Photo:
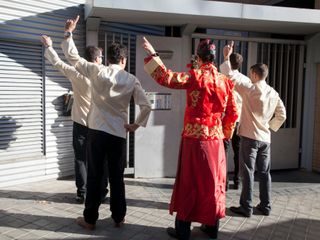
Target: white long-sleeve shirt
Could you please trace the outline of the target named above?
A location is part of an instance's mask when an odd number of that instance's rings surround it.
[[[117,64],[112,64],[109,66],[99,65],[91,63],[80,57],[77,50],[72,37],[71,37],[62,41],[62,48],[65,55],[69,62],[82,74],[91,80],[92,92],[92,100],[90,110],[88,116],[88,120],[89,128],[102,131],[119,137],[126,138],[126,131],[123,125],[128,122],[128,107],[132,96],[133,96],[135,104],[139,105],[140,111],[134,123],[145,127],[151,111],[151,105],[138,79],[133,75],[124,70]]]
[[[91,100],[91,85],[90,80],[78,72],[74,67],[69,65],[65,63],[61,60],[56,52],[52,47],[48,47],[45,51],[45,56],[49,62],[67,78],[69,79],[72,85],[74,101],[73,102],[71,114],[71,118],[73,121],[85,126],[87,126],[87,118],[90,106]]]
[[[219,66],[219,68],[221,73],[229,77],[233,77],[233,79],[237,79],[242,82],[245,83],[251,83],[251,82],[250,78],[249,78],[237,70],[233,70],[226,64],[224,63]],[[238,110],[238,117],[237,122],[239,122],[241,117],[242,103],[242,98],[240,94],[234,89],[233,91],[234,93],[237,106]]]
[[[226,70],[227,74],[235,84],[235,88],[242,98],[242,109],[241,118],[239,124],[238,135],[261,141],[271,143],[271,134],[269,128],[277,132],[278,130],[284,122],[286,118],[286,111],[284,105],[277,92],[267,84],[265,80],[261,80],[255,83],[248,82],[243,80],[242,74],[237,74],[233,75],[229,61],[225,61],[222,65]]]

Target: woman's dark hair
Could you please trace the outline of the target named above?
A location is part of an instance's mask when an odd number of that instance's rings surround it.
[[[110,64],[118,64],[122,58],[127,58],[128,54],[127,49],[127,47],[121,44],[117,43],[113,43],[108,47],[107,54],[107,59]]]
[[[197,50],[197,54],[200,59],[205,63],[212,62],[214,62],[215,58],[216,51],[215,49],[215,45],[212,40],[208,39],[204,40],[202,40],[199,44]]]
[[[240,54],[236,53],[232,53],[230,56],[230,62],[232,70],[236,70],[239,69],[243,61],[243,57]]]
[[[95,62],[95,59],[100,56],[101,56],[102,52],[102,49],[99,48],[94,46],[87,46],[85,50],[85,59],[90,62]]]

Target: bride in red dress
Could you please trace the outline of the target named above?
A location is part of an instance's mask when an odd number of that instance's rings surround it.
[[[197,51],[198,68],[192,69],[187,72],[173,72],[165,66],[151,44],[144,38],[143,47],[149,56],[145,58],[145,70],[157,83],[168,88],[185,90],[187,101],[184,118],[184,127],[182,134],[178,164],[176,177],[170,205],[170,214],[176,212],[175,228],[167,228],[168,234],[178,239],[185,240],[189,239],[191,222],[203,223],[204,229],[212,239],[217,239],[219,224],[219,219],[225,217],[226,187],[226,160],[223,139],[231,139],[237,117],[237,110],[233,92],[233,83],[224,75],[220,74],[213,63],[215,56],[215,45],[208,39],[200,42]]]

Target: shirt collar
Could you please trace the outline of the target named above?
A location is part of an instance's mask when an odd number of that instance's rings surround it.
[[[255,85],[263,87],[263,86],[267,85],[266,80],[260,80],[256,82]]]
[[[117,64],[109,64],[109,67],[114,69],[121,70],[122,70],[121,66]]]

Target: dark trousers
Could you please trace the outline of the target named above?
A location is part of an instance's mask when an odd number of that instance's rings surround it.
[[[233,157],[234,163],[234,175],[233,180],[235,185],[238,185],[240,181],[239,174],[239,158],[240,140],[240,136],[237,135],[237,127],[236,125],[235,131],[232,137],[231,141],[225,140],[224,141],[224,145],[226,153],[226,159],[228,162],[228,158],[230,147],[231,144],[234,154],[234,159]],[[229,181],[228,176],[228,167],[227,168],[227,186]],[[227,165],[228,166],[228,163]]]
[[[122,138],[97,130],[89,129],[88,133],[87,154],[88,167],[87,186],[87,195],[85,203],[85,209],[83,214],[86,222],[94,225],[99,215],[98,211],[101,203],[101,185],[105,169],[104,166],[107,160],[109,172],[110,194],[110,209],[112,213],[111,217],[117,223],[121,222],[124,218],[126,213],[126,206],[125,193],[124,176],[125,154],[126,140]]]
[[[255,166],[257,166],[257,171],[259,179],[259,190],[260,206],[267,211],[271,211],[271,179],[270,170],[271,166],[270,159],[270,143],[259,141],[244,137],[241,137],[240,152],[240,157],[242,181],[242,188],[240,200],[240,204],[243,208],[243,209],[249,213],[252,213],[253,207],[252,200],[253,196],[254,176]]]
[[[238,123],[237,123],[233,136],[231,140],[233,150],[234,154],[234,159],[233,157],[234,163],[234,176],[233,178],[234,184],[239,184],[240,180],[239,175],[239,158],[240,140],[240,135],[239,137],[237,133],[238,129]]]
[[[191,229],[190,231],[191,222],[179,220],[176,217],[175,222],[175,229],[177,234],[179,238],[179,240],[188,240],[190,239]],[[218,235],[219,224],[219,220],[217,220],[215,224],[216,225],[205,225],[206,231],[210,238],[217,239]]]
[[[86,159],[87,143],[87,136],[89,128],[76,122],[73,122],[73,145],[75,158],[74,159],[75,181],[77,189],[77,195],[80,196],[85,196],[86,192],[87,174],[87,163]],[[107,193],[108,181],[108,172],[106,169],[104,176],[102,180],[102,193],[101,197],[104,198]],[[107,166],[103,167],[107,169]]]
[[[86,161],[86,151],[87,137],[88,129],[87,127],[75,122],[73,122],[73,139],[74,157],[75,155],[74,162],[75,176],[77,191],[77,195],[80,196],[84,196],[86,192],[86,182],[87,178]]]
[[[223,140],[224,146],[226,157],[226,190],[228,190],[229,186],[228,168],[228,160],[230,145],[230,140]]]

